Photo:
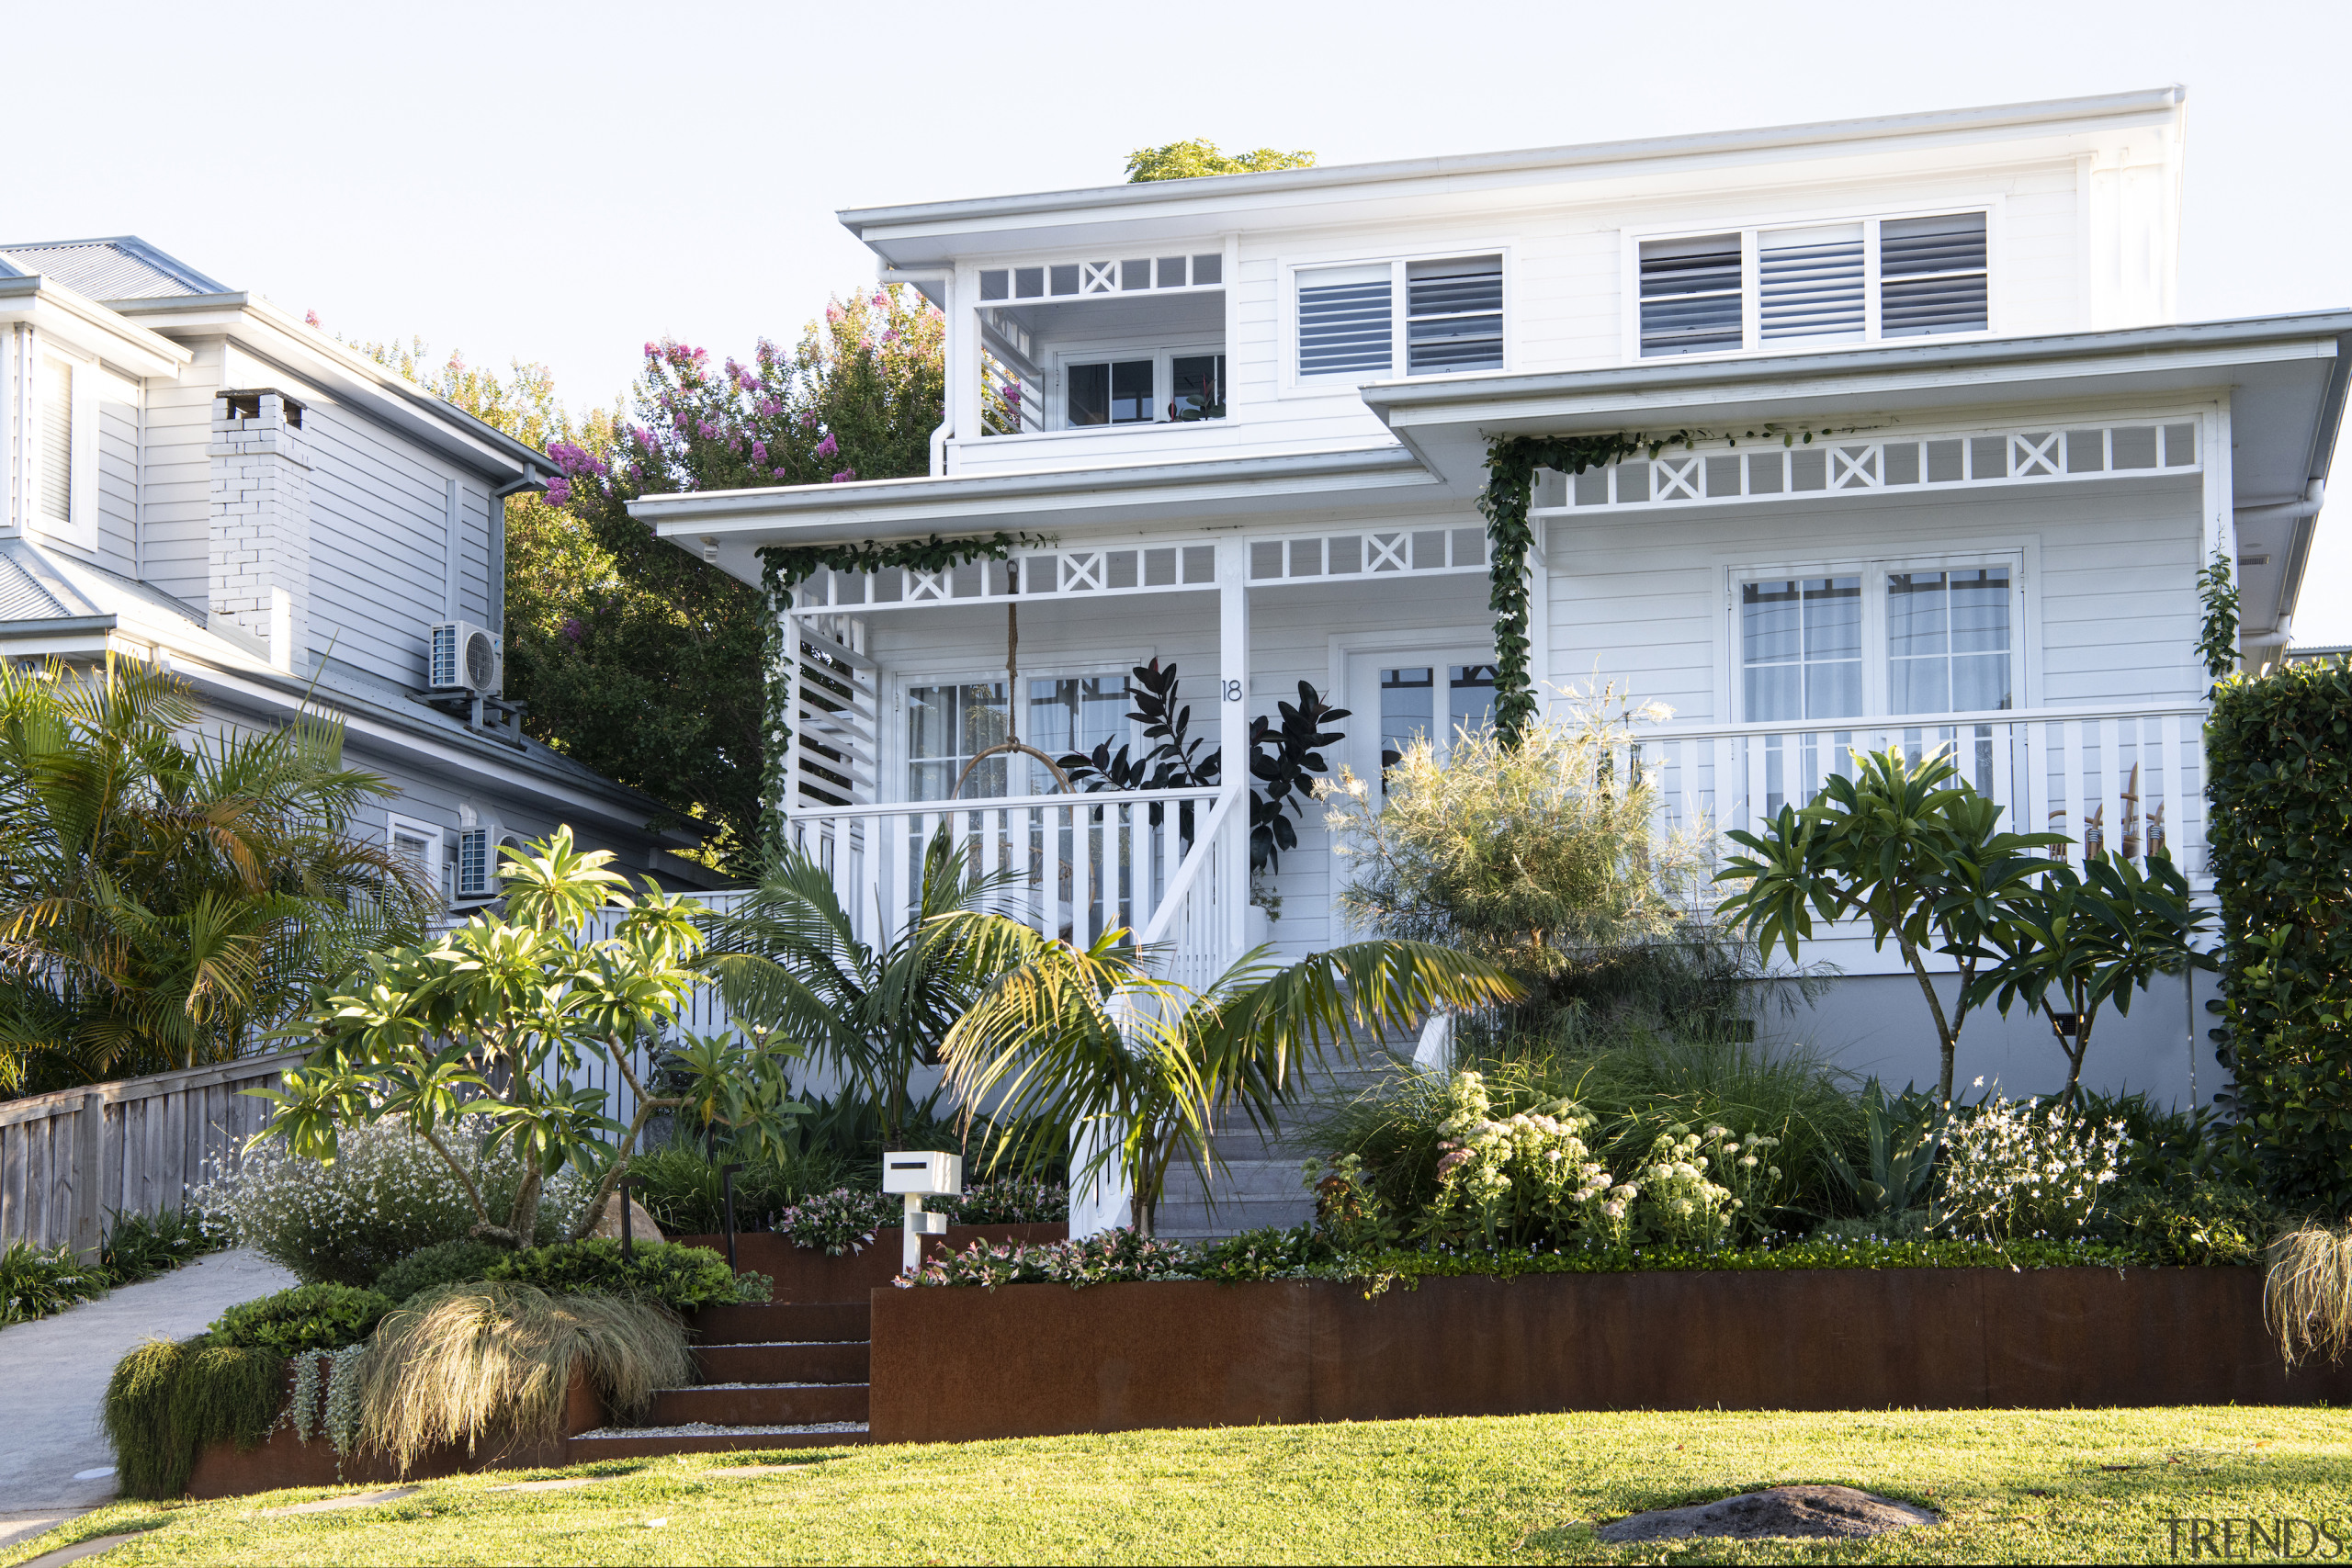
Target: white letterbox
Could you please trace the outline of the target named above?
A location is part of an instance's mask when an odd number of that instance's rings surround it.
[[[929,1195],[959,1195],[962,1190],[961,1155],[949,1153],[893,1152],[883,1156],[883,1190],[886,1194]]]

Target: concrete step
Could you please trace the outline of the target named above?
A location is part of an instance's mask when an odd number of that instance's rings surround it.
[[[733,1383],[666,1390],[657,1393],[648,1420],[656,1427],[702,1424],[717,1426],[789,1426],[866,1420],[870,1403],[870,1385],[863,1382],[852,1383]]]
[[[1314,1200],[1301,1181],[1298,1163],[1286,1158],[1232,1159],[1225,1170],[1214,1173],[1210,1185],[1204,1190],[1197,1173],[1188,1167],[1170,1172],[1157,1215],[1157,1233],[1170,1239],[1197,1240],[1216,1238],[1267,1226],[1287,1228],[1305,1223],[1314,1215]]]
[[[676,1453],[784,1450],[862,1445],[872,1440],[865,1421],[726,1426],[704,1423],[657,1428],[604,1428],[570,1438],[566,1454],[571,1464],[584,1464],[606,1459],[656,1457]]]
[[[864,1341],[824,1341],[794,1343],[707,1345],[695,1350],[696,1360],[705,1382],[843,1383],[865,1382],[869,1374],[870,1347]]]

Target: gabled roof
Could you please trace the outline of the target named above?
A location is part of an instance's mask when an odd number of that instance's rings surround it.
[[[226,287],[134,236],[0,245],[0,259],[21,275],[37,274],[62,284],[92,299],[106,301],[222,293]]]

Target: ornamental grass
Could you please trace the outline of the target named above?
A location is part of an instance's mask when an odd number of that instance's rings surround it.
[[[433,1445],[463,1443],[472,1454],[487,1440],[502,1451],[560,1438],[570,1387],[577,1374],[593,1382],[613,1418],[625,1422],[642,1415],[659,1389],[690,1384],[695,1374],[683,1324],[673,1314],[642,1301],[590,1294],[555,1296],[526,1283],[494,1282],[447,1286],[423,1292],[384,1318],[359,1370],[360,1449],[387,1455],[403,1473]]]
[[[2290,1368],[2307,1356],[2323,1355],[2333,1363],[2352,1347],[2352,1227],[2313,1224],[2285,1233],[2270,1243],[2264,1296],[2266,1322],[2277,1338],[2283,1358]]]

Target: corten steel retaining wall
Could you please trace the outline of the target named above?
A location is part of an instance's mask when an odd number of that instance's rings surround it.
[[[931,1441],[1170,1427],[1622,1409],[1802,1409],[2037,1407],[2352,1402],[2352,1365],[2287,1372],[2261,1322],[2261,1271],[2248,1269],[1983,1269],[1626,1273],[1424,1280],[1367,1299],[1360,1287],[1319,1281],[885,1289],[873,1293],[871,1430],[875,1441]]]
[[[780,1303],[865,1303],[873,1289],[888,1286],[900,1269],[903,1245],[900,1226],[894,1224],[876,1232],[876,1241],[859,1253],[831,1257],[817,1249],[802,1247],[775,1232],[737,1232],[737,1268],[769,1275],[774,1282],[773,1302]],[[967,1247],[976,1242],[1046,1244],[1068,1239],[1067,1223],[1021,1225],[951,1226],[942,1237],[924,1239],[926,1260]],[[677,1235],[672,1241],[726,1253],[724,1235]]]
[[[470,1452],[464,1444],[436,1444],[421,1454],[404,1476],[384,1455],[355,1455],[340,1461],[324,1432],[315,1431],[306,1444],[282,1421],[255,1447],[243,1450],[225,1441],[202,1450],[191,1472],[187,1495],[198,1499],[228,1497],[293,1487],[388,1483],[430,1479],[492,1469],[553,1468],[571,1463],[569,1438],[603,1426],[605,1413],[601,1398],[585,1374],[576,1374],[568,1392],[560,1435],[549,1442],[500,1448],[488,1442]],[[295,1370],[288,1364],[288,1405]]]

